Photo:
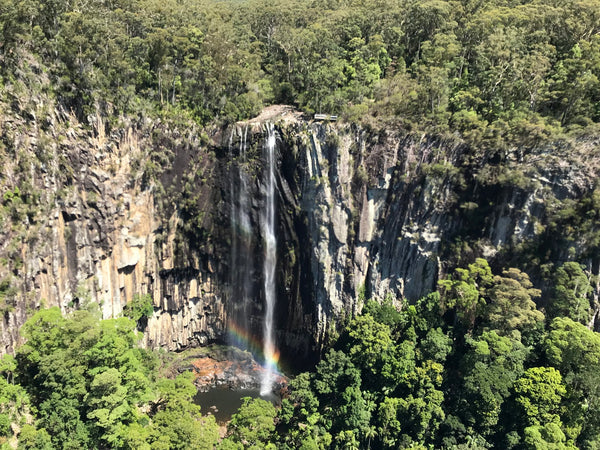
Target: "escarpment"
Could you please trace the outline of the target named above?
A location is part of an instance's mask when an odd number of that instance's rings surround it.
[[[226,340],[230,318],[240,313],[240,298],[251,300],[244,312],[250,332],[260,335],[264,306],[262,262],[264,242],[260,231],[261,211],[265,208],[262,147],[267,123],[274,125],[277,136],[275,186],[277,252],[275,330],[276,345],[308,360],[317,355],[341,319],[360,311],[366,298],[413,300],[435,289],[438,279],[457,266],[471,262],[476,257],[486,257],[493,267],[515,266],[527,271],[537,286],[545,290],[545,272],[567,260],[582,262],[592,279],[600,270],[598,215],[600,191],[596,181],[600,159],[597,142],[591,139],[525,149],[481,150],[467,147],[457,138],[414,135],[398,129],[376,129],[307,120],[289,108],[273,108],[255,120],[205,130],[147,119],[121,119],[109,126],[100,115],[90,119],[91,127],[82,125],[66,112],[52,112],[44,124],[15,115],[3,117],[4,164],[0,282],[1,296],[0,351],[11,352],[19,340],[18,328],[37,307],[58,305],[64,312],[97,304],[104,318],[119,316],[136,295],[150,294],[155,312],[142,323],[144,345],[172,350]],[[597,307],[599,287],[596,281],[593,302]]]

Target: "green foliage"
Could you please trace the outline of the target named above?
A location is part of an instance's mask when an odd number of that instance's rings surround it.
[[[513,337],[501,336],[493,330],[482,334],[478,339],[466,338],[468,348],[462,360],[461,367],[464,374],[464,383],[462,388],[464,397],[460,414],[464,419],[465,424],[473,427],[481,436],[488,436],[496,431],[504,402],[511,392],[512,385],[523,373],[523,367],[527,354],[527,350],[521,342]]]
[[[568,317],[585,325],[588,324],[591,318],[591,311],[589,299],[592,289],[588,276],[584,273],[583,268],[580,264],[573,262],[566,262],[556,270],[554,277],[554,285],[553,294],[547,307],[550,317]]]
[[[514,389],[516,394],[516,402],[522,409],[527,423],[531,426],[537,426],[550,423],[555,423],[560,426],[561,401],[566,392],[560,372],[552,367],[534,367],[525,371],[522,377],[518,379],[515,383]]]
[[[546,355],[549,362],[559,370],[562,376],[567,390],[564,401],[566,409],[563,419],[567,439],[575,441],[579,446],[595,446],[600,434],[600,376],[596,368],[600,361],[600,335],[588,329],[583,325],[566,318],[557,318],[552,321],[550,332],[544,344]]]
[[[484,259],[478,258],[475,263],[469,265],[467,269],[457,268],[453,275],[444,280],[439,280],[439,286],[443,296],[445,308],[454,310],[457,318],[467,326],[472,327],[478,317],[482,314],[482,310],[485,305],[484,294],[486,290],[492,283],[493,279],[490,267]]]
[[[381,304],[374,300],[368,300],[365,305],[362,314],[372,316],[376,322],[387,325],[391,328],[395,328],[400,322],[402,315],[393,304],[391,298],[386,298]]]
[[[192,403],[196,389],[192,382],[193,375],[189,373],[178,376],[175,380],[159,379],[155,384],[150,377],[154,359],[137,347],[138,338],[134,322],[126,318],[99,320],[95,313],[83,310],[74,312],[70,317],[63,317],[58,307],[37,312],[23,327],[22,334],[28,341],[17,350],[16,364],[9,359],[3,360],[2,370],[12,373],[21,382],[10,392],[22,392],[20,401],[15,397],[15,407],[26,408],[28,396],[37,412],[36,428],[24,428],[19,436],[19,448],[151,448],[186,448],[206,449],[213,448],[218,438],[218,429],[213,417],[201,417],[200,408]]]
[[[381,372],[386,359],[393,350],[393,344],[391,334],[389,327],[384,324],[378,323],[371,315],[362,315],[351,320],[347,326],[348,332],[348,354],[354,363],[360,368],[363,373],[370,373],[374,375]]]
[[[23,425],[17,437],[19,448],[85,448],[244,449],[433,448],[493,448],[554,449],[595,448],[600,440],[600,379],[597,368],[600,363],[600,335],[568,317],[555,317],[544,332],[542,314],[535,309],[534,299],[540,295],[524,272],[510,268],[495,276],[485,260],[478,260],[440,283],[442,294],[435,292],[413,303],[367,301],[362,314],[348,321],[337,342],[311,372],[300,373],[289,384],[290,391],[279,409],[264,400],[247,398],[228,424],[226,436],[220,440],[218,428],[213,416],[202,416],[191,400],[196,391],[189,371],[172,379],[151,379],[156,360],[138,348],[134,321],[124,318],[100,321],[95,312],[77,311],[65,318],[56,307],[36,313],[21,329],[27,342],[18,349],[16,358],[4,357],[0,365],[0,431],[9,437],[15,424],[35,413],[33,425]],[[571,290],[583,271],[578,265],[567,264],[558,279]]]
[[[53,450],[51,439],[45,429],[41,429],[37,430],[34,426],[28,424],[24,424],[18,437],[18,450],[32,449],[41,450]]]
[[[555,201],[550,203],[547,231],[549,235],[549,239],[556,239],[556,233],[559,232],[563,235],[560,244],[564,247],[570,247],[581,246],[592,249],[600,245],[600,230],[598,230],[597,224],[600,217],[600,188],[594,185],[594,188],[587,191],[581,198],[577,199],[568,198],[561,201]],[[572,266],[567,266],[569,271],[577,270]],[[587,251],[583,254],[587,257]]]
[[[269,446],[268,443],[275,428],[274,419],[276,415],[276,410],[272,403],[259,398],[255,399],[248,397],[243,399],[243,403],[237,412],[232,417],[227,427],[228,437],[222,447],[229,448],[231,443],[235,443],[240,446],[235,448],[261,449],[266,448],[276,448],[273,446]]]
[[[10,423],[11,423],[10,416],[7,414],[0,413],[0,436],[8,436],[11,434]]]
[[[337,341],[337,350],[330,350],[312,373],[302,373],[290,384],[291,396],[283,402],[276,431],[285,448],[294,448],[294,442],[307,441],[307,448],[534,448],[593,448],[598,443],[600,416],[598,396],[600,381],[595,370],[600,350],[600,335],[567,318],[554,318],[547,334],[543,327],[544,317],[533,302],[540,296],[525,273],[513,268],[505,269],[501,275],[494,275],[486,261],[481,258],[440,283],[442,294],[433,293],[412,304],[405,303],[397,309],[390,298],[381,303],[367,301],[362,314],[349,321]]]
[[[558,424],[552,422],[542,425],[535,425],[525,428],[524,448],[535,450],[543,450],[547,449],[558,450],[565,450],[578,448],[571,445],[567,445],[565,435]]]
[[[278,416],[280,420],[277,431],[285,448],[296,448],[297,443],[301,442],[305,443],[307,449],[324,449],[329,447],[332,439],[323,422],[323,415],[319,412],[320,402],[312,386],[313,375],[306,372],[300,374],[290,382],[291,395],[282,401],[282,406]]]
[[[538,289],[534,289],[529,277],[518,269],[512,268],[503,271],[503,276],[495,276],[493,286],[488,290],[489,300],[486,308],[485,321],[490,327],[506,335],[514,330],[524,331],[534,329],[538,323],[543,322],[544,316],[537,308],[533,300],[539,297],[541,293]]]
[[[218,428],[213,416],[201,417],[200,412],[200,407],[191,402],[197,390],[193,383],[193,376],[192,372],[186,372],[173,380],[167,379],[158,380],[157,387],[159,396],[155,404],[158,411],[154,416],[150,434],[153,445],[159,448],[180,449],[213,449],[218,437]]]
[[[455,315],[456,323],[467,330],[480,329],[490,329],[505,335],[509,335],[516,331],[528,335],[536,331],[543,322],[544,317],[543,313],[537,310],[534,300],[542,294],[538,289],[534,289],[528,275],[515,268],[504,270],[502,276],[493,276],[487,261],[478,258],[475,263],[469,265],[467,269],[458,268],[444,280],[440,280],[439,284],[444,301],[444,308]]]
[[[138,323],[143,319],[149,318],[153,315],[154,311],[154,307],[153,300],[151,294],[146,294],[142,295],[138,294],[135,294],[131,302],[125,305],[123,309],[123,315]]]
[[[265,104],[292,103],[307,112],[331,112],[351,120],[394,120],[409,127],[456,131],[472,144],[492,146],[500,133],[505,141],[535,144],[566,131],[575,131],[600,120],[597,101],[600,97],[600,43],[593,23],[596,1],[562,5],[485,2],[475,5],[459,5],[448,1],[386,2],[371,0],[361,2],[253,1],[158,2],[139,0],[123,3],[95,3],[85,8],[69,3],[47,5],[4,0],[0,9],[0,56],[3,62],[1,75],[10,85],[30,71],[25,62],[33,59],[51,75],[56,99],[84,120],[100,113],[152,112],[161,117],[188,116],[203,124],[215,118],[233,122],[256,114]],[[587,25],[580,25],[580,17],[592,17]]]
[[[0,311],[4,312],[14,310],[14,300],[13,300],[17,293],[17,291],[15,287],[11,285],[10,279],[3,279],[0,283]]]

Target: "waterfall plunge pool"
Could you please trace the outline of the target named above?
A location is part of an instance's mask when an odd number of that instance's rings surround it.
[[[273,393],[261,395],[259,388],[253,389],[230,389],[226,387],[216,387],[204,392],[198,392],[194,398],[194,402],[201,407],[202,414],[212,414],[218,423],[222,425],[229,421],[242,404],[242,399],[246,397],[257,398],[261,398],[270,402],[277,406],[281,405],[281,400],[279,396]]]

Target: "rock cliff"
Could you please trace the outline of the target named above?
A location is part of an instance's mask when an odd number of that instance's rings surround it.
[[[271,108],[253,121],[207,130],[146,119],[121,119],[108,125],[100,115],[88,119],[94,126],[84,126],[65,111],[45,111],[45,120],[38,120],[34,112],[6,115],[2,118],[2,230],[0,234],[0,296],[3,318],[0,324],[0,352],[11,352],[19,339],[18,328],[39,306],[58,305],[65,312],[96,302],[105,318],[117,316],[136,294],[151,294],[155,312],[144,325],[144,345],[175,350],[227,339],[228,319],[240,313],[239,302],[242,295],[252,298],[249,306],[243,310],[251,333],[259,336],[263,310],[261,212],[264,179],[261,152],[266,123],[274,123],[278,134],[276,179],[278,255],[276,325],[277,345],[305,360],[315,356],[342,319],[360,309],[366,297],[412,300],[434,289],[439,278],[451,268],[477,256],[486,256],[495,267],[514,265],[526,270],[539,287],[545,288],[544,269],[567,260],[582,261],[591,277],[600,273],[597,226],[571,220],[573,216],[592,214],[600,204],[597,181],[600,159],[597,142],[591,139],[536,148],[503,148],[492,154],[467,147],[459,139],[416,135],[389,128],[374,129],[306,120],[289,108]],[[242,240],[236,237],[234,216],[242,203],[239,197],[242,181],[248,194],[246,210],[249,234]],[[599,288],[596,281],[594,299],[597,305]],[[248,285],[240,295],[241,280]],[[238,253],[232,257],[234,240]]]

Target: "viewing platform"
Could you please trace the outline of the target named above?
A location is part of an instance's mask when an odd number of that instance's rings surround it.
[[[338,117],[337,115],[319,114],[314,114],[314,120],[318,121],[322,121],[326,120],[331,121],[337,121]]]

